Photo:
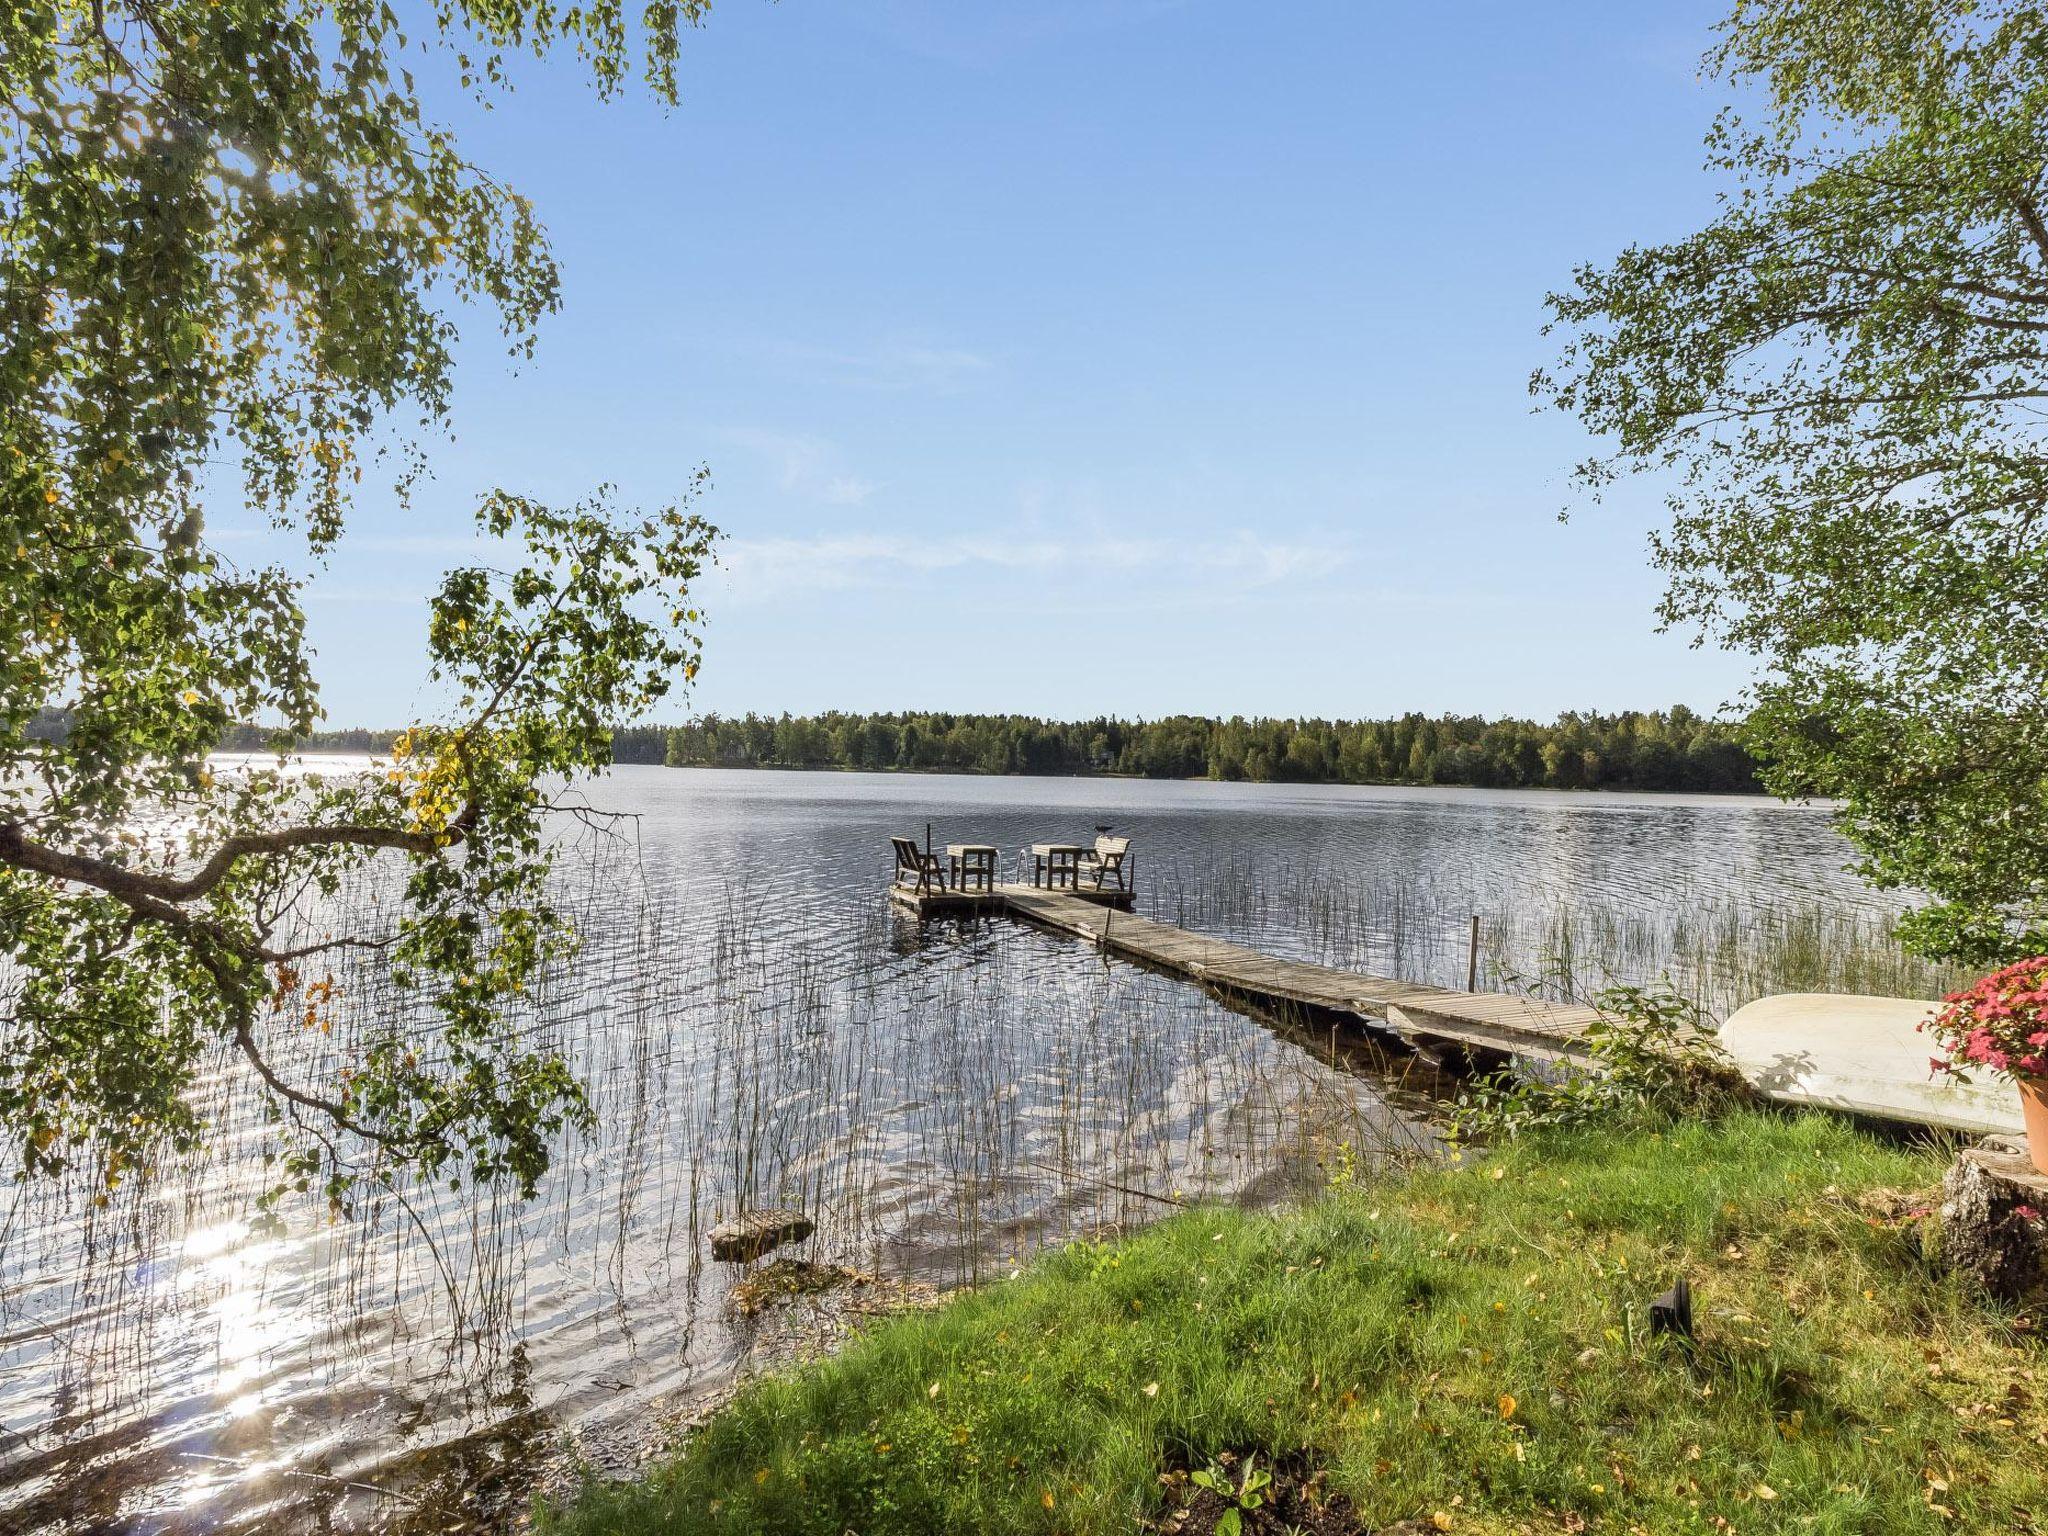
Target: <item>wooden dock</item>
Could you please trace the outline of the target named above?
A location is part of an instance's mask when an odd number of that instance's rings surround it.
[[[1599,1016],[1595,1009],[1503,994],[1457,991],[1265,955],[1249,948],[1134,915],[1129,892],[1055,889],[1001,883],[988,893],[949,893],[953,903],[892,887],[892,899],[921,915],[943,911],[1003,913],[1087,942],[1105,952],[1193,980],[1225,996],[1343,1016],[1393,1031],[1412,1041],[1453,1042],[1468,1049],[1556,1061],[1584,1058],[1577,1039]]]
[[[999,884],[989,891],[947,889],[922,892],[900,881],[889,886],[890,901],[918,918],[951,915],[997,915],[1009,910],[1012,898],[1020,894],[1052,895],[1081,905],[1085,910],[1099,914],[1105,907],[1130,911],[1135,893],[1111,887],[1099,890],[1085,885],[1076,890],[1041,891],[1027,885]]]
[[[921,898],[898,887],[891,896],[911,911],[1005,914],[1089,944],[1102,952],[1201,984],[1225,1002],[1280,1025],[1363,1026],[1414,1046],[1462,1048],[1480,1062],[1506,1057],[1585,1063],[1592,1059],[1582,1036],[1602,1015],[1593,1008],[1505,994],[1451,990],[1282,958],[1133,914],[1129,892],[997,884],[992,891]],[[1973,1091],[1947,1077],[1929,1082],[1919,1024],[1932,1005],[1920,1000],[1801,994],[1760,999],[1730,1018],[1720,1035],[1737,1068],[1766,1099],[1975,1134],[2012,1131],[2018,1108],[2010,1093]]]

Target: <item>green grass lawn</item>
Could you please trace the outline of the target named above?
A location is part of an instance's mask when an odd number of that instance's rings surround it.
[[[754,1385],[642,1484],[599,1486],[542,1521],[555,1532],[1126,1532],[1174,1507],[1167,1475],[1229,1452],[1267,1457],[1305,1449],[1370,1528],[1416,1518],[1456,1532],[2009,1532],[2048,1528],[2048,1356],[2025,1323],[1982,1306],[1923,1262],[1917,1226],[1884,1193],[1932,1189],[1946,1160],[1877,1140],[1836,1119],[1744,1111],[1651,1134],[1526,1136],[1486,1159],[1338,1190],[1308,1209],[1270,1214],[1192,1212],[1112,1246],[1074,1246],[940,1310],[885,1323],[834,1359]],[[1693,1353],[1646,1334],[1647,1301],[1682,1271],[1693,1283],[1700,1338]]]

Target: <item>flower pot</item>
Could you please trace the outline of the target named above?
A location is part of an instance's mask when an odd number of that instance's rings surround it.
[[[2017,1080],[2031,1159],[2037,1171],[2048,1176],[2048,1079],[2030,1077]]]

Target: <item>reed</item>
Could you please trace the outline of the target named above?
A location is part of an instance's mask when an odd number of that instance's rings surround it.
[[[1896,937],[1897,907],[1876,900],[1811,896],[1761,900],[1725,890],[1663,892],[1634,900],[1546,896],[1539,884],[1475,900],[1469,889],[1229,850],[1169,861],[1154,869],[1150,914],[1290,956],[1407,980],[1462,988],[1467,976],[1472,915],[1480,917],[1478,984],[1482,990],[1530,990],[1553,996],[1582,996],[1614,981],[1641,984],[1665,975],[1712,1019],[1761,996],[1787,991],[1855,992],[1933,999],[1963,983],[1964,971],[1911,954]]]
[[[916,925],[885,910],[872,888],[762,877],[711,881],[594,838],[562,858],[554,895],[583,938],[507,1025],[568,1055],[587,1085],[598,1126],[591,1139],[566,1135],[538,1200],[427,1185],[382,1168],[340,1219],[315,1200],[287,1209],[284,1235],[258,1242],[243,1225],[273,1132],[243,1077],[226,1058],[197,1087],[217,1133],[200,1153],[107,1192],[90,1177],[0,1192],[0,1418],[27,1438],[0,1453],[0,1516],[32,1525],[124,1476],[178,1481],[151,1452],[151,1425],[173,1409],[212,1424],[252,1394],[282,1414],[263,1455],[286,1464],[334,1454],[314,1433],[335,1385],[380,1395],[413,1417],[412,1479],[436,1446],[503,1420],[539,1375],[563,1397],[587,1402],[592,1380],[648,1381],[685,1396],[721,1376],[751,1342],[723,1309],[730,1275],[703,1253],[707,1227],[744,1206],[799,1205],[820,1223],[817,1256],[954,1286],[1001,1277],[1047,1247],[1117,1239],[1188,1204],[1268,1204],[1316,1188],[1336,1170],[1361,1183],[1434,1151],[1432,1081],[1314,1023],[1231,1013],[1196,989],[1007,922]],[[1484,914],[1480,985],[1574,988],[1668,972],[1711,1013],[1783,987],[1935,995],[1955,978],[1903,953],[1886,910],[1818,901],[1761,905],[1721,895],[1669,905],[1505,899]],[[1152,863],[1142,886],[1152,914],[1318,961],[1446,985],[1464,984],[1471,898],[1447,886],[1229,852]],[[370,961],[342,954],[333,1029],[281,1032],[270,1053],[288,1072],[317,1080],[387,1033],[428,1038],[422,1010]],[[353,924],[387,909],[394,893],[366,874],[333,895]],[[367,1440],[347,1451],[371,1473],[389,1447]],[[247,1352],[224,1365],[218,1340]]]

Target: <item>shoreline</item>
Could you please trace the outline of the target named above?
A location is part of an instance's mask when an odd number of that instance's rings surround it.
[[[892,777],[954,777],[978,779],[1030,779],[1175,784],[1241,784],[1264,788],[1392,788],[1418,790],[1470,790],[1516,794],[1627,795],[1763,800],[1784,804],[1819,805],[1827,803],[1813,800],[1785,801],[1755,790],[1672,789],[1609,785],[1593,786],[1503,785],[1386,779],[1362,780],[1330,779],[1230,779],[1202,775],[1175,777],[1103,771],[1084,773],[991,772],[959,767],[856,767],[834,764],[738,763],[632,763],[613,764],[711,772],[754,771],[777,773],[811,773]]]
[[[1734,1110],[1715,1120],[1522,1136],[1482,1158],[1334,1187],[1310,1204],[1264,1215],[1200,1208],[1111,1244],[1076,1244],[1039,1258],[1018,1276],[860,1333],[832,1357],[754,1380],[634,1482],[596,1483],[536,1515],[539,1529],[562,1536],[698,1531],[813,1533],[1213,1531],[1222,1508],[1189,1475],[1262,1465],[1315,1532],[1710,1531],[1823,1528],[1917,1532],[2025,1529],[2048,1418],[2037,1380],[2048,1358],[2032,1325],[1981,1303],[1928,1262],[1926,1194],[1946,1160],[1827,1115]],[[1685,1346],[1644,1326],[1648,1300],[1682,1274],[1693,1283],[1698,1342]]]

